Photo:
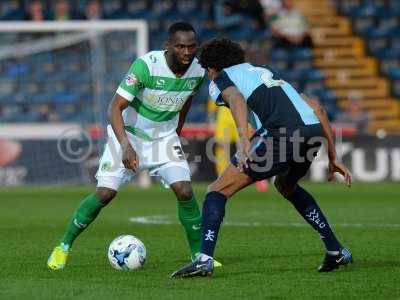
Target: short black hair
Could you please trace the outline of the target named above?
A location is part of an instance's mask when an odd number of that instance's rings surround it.
[[[196,32],[192,25],[190,23],[181,21],[183,22],[176,22],[171,25],[168,30],[168,34],[170,39],[175,33],[179,31],[188,32],[192,31],[192,32],[196,34]]]
[[[218,71],[231,66],[239,64],[244,63],[245,57],[244,51],[241,46],[237,43],[227,38],[214,38],[204,43],[200,48],[199,62],[203,68],[208,68],[208,67],[216,69]]]

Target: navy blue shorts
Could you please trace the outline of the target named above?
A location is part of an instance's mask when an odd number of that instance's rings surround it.
[[[294,184],[308,172],[312,162],[319,150],[323,139],[322,128],[320,124],[306,125],[293,130],[269,130],[266,134],[264,130],[259,130],[252,136],[251,141],[250,156],[251,160],[243,171],[255,181],[266,179],[279,174],[286,173],[285,177],[289,184]],[[235,153],[231,161],[234,166],[238,166],[237,155]]]

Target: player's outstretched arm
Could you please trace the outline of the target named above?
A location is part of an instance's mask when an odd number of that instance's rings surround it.
[[[245,100],[243,96],[237,88],[233,86],[231,86],[222,91],[222,97],[224,101],[228,104],[231,110],[232,115],[236,125],[239,137],[238,145],[238,152],[239,156],[238,165],[240,171],[243,171],[243,169],[247,164],[250,156],[249,151],[250,147],[250,143],[248,135],[248,114],[247,105]]]
[[[333,131],[332,131],[326,111],[316,100],[310,98],[302,93],[302,96],[314,111],[320,122],[323,130],[324,135],[327,141],[328,152],[329,162],[329,179],[330,181],[334,179],[334,174],[337,172],[341,174],[344,178],[347,186],[351,187],[351,179],[352,181],[351,175],[348,169],[341,163],[337,159],[336,147],[335,147]]]
[[[122,111],[128,107],[129,103],[127,100],[118,94],[115,94],[109,106],[108,114],[111,125],[123,152],[122,160],[125,168],[130,169],[136,172],[139,166],[139,164],[136,153],[129,141],[125,131],[123,118],[122,117]]]
[[[178,136],[180,136],[180,135],[186,119],[186,117],[191,106],[193,97],[189,97],[188,99],[182,108],[179,114],[179,120],[176,132],[177,132]]]

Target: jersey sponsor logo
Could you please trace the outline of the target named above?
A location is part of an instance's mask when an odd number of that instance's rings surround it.
[[[172,106],[179,106],[181,105],[185,102],[185,98],[181,97],[163,96],[159,96],[156,100],[155,104],[157,105]]]
[[[132,73],[127,75],[126,74],[125,82],[127,86],[131,86],[137,83],[138,80],[136,76]]]
[[[158,79],[156,82],[156,87],[159,88],[163,88],[165,85],[165,80],[163,79]]]

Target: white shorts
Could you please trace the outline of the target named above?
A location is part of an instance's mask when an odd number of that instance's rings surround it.
[[[173,134],[163,138],[152,141],[145,141],[127,132],[128,139],[139,157],[139,171],[148,169],[151,176],[159,176],[165,184],[169,185],[179,181],[191,181],[191,173],[177,134]],[[106,187],[118,191],[119,187],[128,182],[137,174],[133,171],[125,168],[122,162],[122,153],[120,145],[110,125],[107,128],[108,139],[102,156],[100,159],[98,170],[96,174],[97,183],[97,187]]]

